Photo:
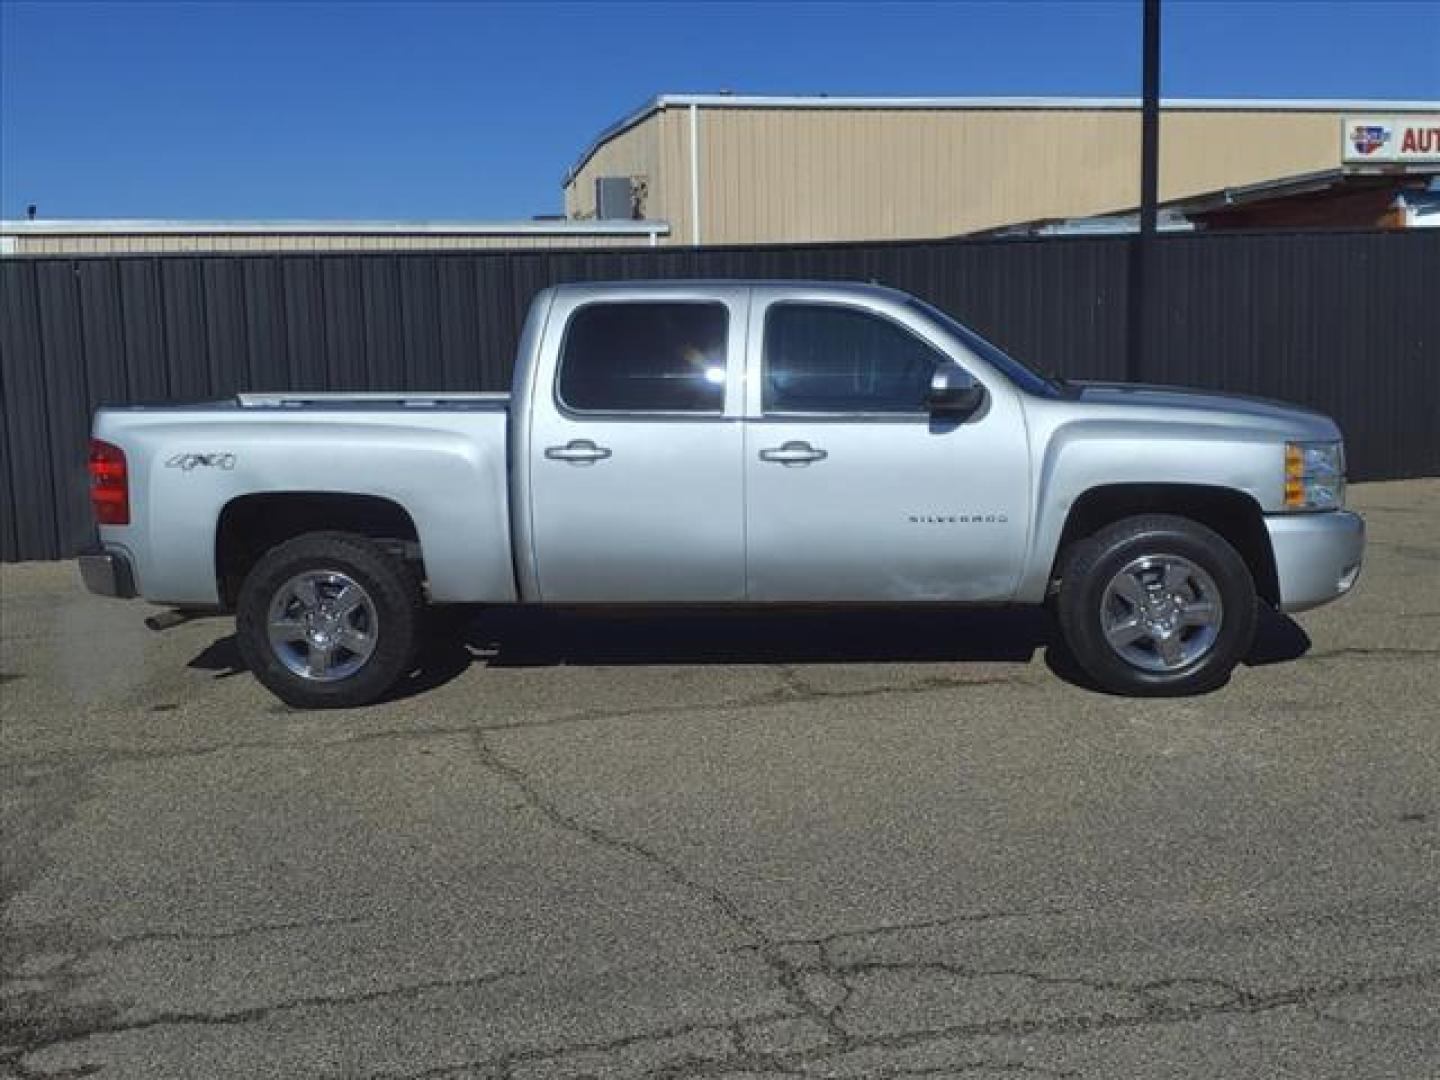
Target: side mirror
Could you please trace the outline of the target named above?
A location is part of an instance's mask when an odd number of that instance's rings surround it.
[[[947,359],[939,363],[932,375],[927,400],[928,408],[935,413],[968,415],[977,410],[984,400],[984,387],[955,361]]]

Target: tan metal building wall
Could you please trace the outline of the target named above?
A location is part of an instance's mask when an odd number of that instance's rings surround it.
[[[564,190],[566,216],[571,219],[594,219],[596,212],[594,178],[602,176],[624,176],[645,184],[647,189],[643,207],[646,217],[663,219],[664,215],[655,209],[664,203],[664,196],[659,190],[661,171],[659,161],[660,123],[643,123],[621,132],[597,147],[590,162],[589,183],[583,190],[576,183],[566,183]]]
[[[1126,210],[1138,204],[1139,112],[1137,103],[868,99],[782,99],[665,96],[600,136],[565,181],[567,213],[592,217],[596,177],[643,174],[648,187],[646,213],[671,223],[667,242],[716,244],[917,238],[957,235],[1038,219],[1083,217]],[[1400,116],[1440,112],[1440,103],[1254,102],[1170,102],[1161,113],[1161,201],[1339,167],[1343,117],[1373,113]],[[701,212],[697,232],[693,210],[697,197]]]

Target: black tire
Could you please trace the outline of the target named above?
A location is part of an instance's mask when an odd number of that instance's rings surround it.
[[[1064,638],[1079,665],[1105,690],[1132,696],[1175,696],[1203,693],[1224,685],[1235,665],[1249,652],[1256,626],[1256,596],[1253,578],[1245,561],[1227,541],[1206,526],[1182,517],[1157,514],[1126,518],[1075,544],[1064,558],[1057,614]],[[1220,596],[1219,628],[1205,652],[1169,670],[1150,670],[1130,660],[1107,641],[1102,608],[1110,583],[1135,561],[1146,557],[1183,559],[1208,575]],[[1143,637],[1131,653],[1153,648],[1160,664],[1159,645]],[[1184,634],[1199,632],[1186,628]]]
[[[301,535],[273,548],[256,563],[241,586],[237,606],[237,640],[242,657],[257,679],[286,704],[305,709],[339,708],[365,705],[384,695],[413,665],[423,617],[423,597],[419,577],[413,568],[364,537],[342,532],[315,532]],[[278,592],[299,575],[311,572],[337,572],[361,587],[376,619],[370,654],[361,660],[356,654],[342,653],[359,666],[350,674],[324,681],[293,672],[270,639],[269,614]]]

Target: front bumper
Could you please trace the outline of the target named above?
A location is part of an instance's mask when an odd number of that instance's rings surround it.
[[[1365,542],[1365,524],[1359,515],[1347,510],[1316,513],[1266,516],[1265,523],[1270,539],[1277,573],[1280,611],[1299,612],[1333,601],[1349,591],[1359,577]]]
[[[88,591],[100,595],[119,598],[132,598],[137,595],[133,572],[128,558],[124,553],[111,549],[91,549],[80,554],[78,560],[81,577]]]

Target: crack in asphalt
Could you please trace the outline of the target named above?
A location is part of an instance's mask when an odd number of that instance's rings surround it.
[[[997,685],[1014,685],[1029,688],[1033,685],[1016,675],[965,679],[951,676],[925,676],[904,683],[839,690],[823,690],[806,683],[791,665],[783,665],[780,670],[781,686],[755,694],[718,702],[681,705],[686,714],[702,714],[772,707],[800,703],[863,699],[881,696],[930,693],[945,690]],[[583,710],[541,720],[482,725],[467,729],[471,732],[503,732],[560,727],[579,723],[673,715],[678,709],[673,705],[645,705],[623,709],[601,710]]]
[[[1342,980],[1260,994],[1221,979],[1181,977],[1135,982],[1056,975],[1021,969],[978,969],[936,961],[866,961],[836,965],[828,955],[828,944],[857,937],[952,924],[1034,916],[1035,912],[990,912],[799,939],[775,940],[725,892],[700,882],[683,869],[637,841],[616,836],[561,809],[524,770],[500,757],[482,730],[474,732],[474,743],[484,765],[519,791],[525,804],[555,827],[605,849],[641,861],[686,892],[701,899],[750,940],[748,945],[771,969],[794,1012],[774,1019],[811,1019],[825,1032],[823,1044],[804,1050],[769,1052],[745,1051],[744,1024],[699,1025],[626,1037],[612,1042],[561,1046],[446,1067],[449,1073],[482,1066],[509,1077],[517,1064],[552,1060],[584,1052],[603,1053],[699,1032],[728,1033],[736,1052],[727,1057],[679,1061],[648,1073],[658,1078],[704,1077],[751,1069],[792,1074],[799,1065],[824,1061],[860,1049],[900,1049],[944,1038],[958,1039],[1074,1032],[1183,1022],[1214,1015],[1237,1014],[1251,1015],[1291,1006],[1314,1006],[1326,1000],[1388,988],[1424,985],[1440,977],[1440,967],[1364,980]],[[919,974],[936,970],[958,979],[1014,978],[1049,987],[1077,987],[1094,992],[1128,994],[1137,1004],[1134,1014],[1080,1014],[1042,1020],[1004,1019],[877,1036],[856,1035],[845,1022],[860,976],[878,972]],[[805,976],[826,975],[845,991],[830,1008],[806,992]],[[815,944],[820,964],[799,963],[783,954],[785,945]],[[1165,992],[1178,988],[1198,989],[1212,993],[1212,1000],[1176,1001]],[[966,1063],[968,1070],[994,1068],[987,1062]]]
[[[1000,1020],[950,1025],[929,1029],[874,1036],[849,1036],[838,1045],[714,1062],[700,1068],[668,1076],[700,1077],[747,1069],[762,1069],[821,1063],[853,1050],[907,1049],[943,1039],[967,1039],[1079,1033],[1181,1023],[1219,1015],[1254,1015],[1289,1007],[1303,1007],[1326,1000],[1382,989],[1428,984],[1440,977],[1440,968],[1429,968],[1407,974],[1355,981],[1339,980],[1317,986],[1294,988],[1269,994],[1256,994],[1219,982],[1235,992],[1234,1001],[1178,1007],[1157,1003],[1140,1015],[1122,1016],[1110,1014],[1065,1016],[1044,1020]],[[1055,977],[1035,972],[1001,972],[1046,981]],[[1138,989],[1194,980],[1164,980],[1136,985]],[[971,1069],[995,1067],[978,1062],[964,1066]],[[982,977],[988,973],[976,972],[970,977]]]
[[[34,975],[13,975],[18,981],[38,985],[41,989],[23,992],[33,997],[46,993],[60,993],[79,982],[85,976],[76,969],[92,958],[104,953],[118,953],[126,949],[147,944],[168,942],[191,943],[206,943],[232,941],[266,934],[363,924],[372,921],[366,917],[331,917],[253,925],[218,931],[150,931],[129,935],[91,939],[85,948],[77,950],[54,949],[52,955],[65,957]],[[5,1026],[0,1028],[0,1038],[9,1026],[24,1027],[26,1022],[7,1019]]]
[[[499,758],[485,737],[487,731],[502,731],[673,713],[672,707],[647,706],[624,710],[588,710],[536,722],[377,732],[318,744],[331,747],[375,740],[469,736],[487,767],[519,790],[526,802],[554,825],[610,849],[644,861],[681,888],[702,899],[745,935],[774,975],[778,985],[799,1016],[811,1018],[834,1039],[844,1038],[835,1021],[839,1010],[811,1000],[803,985],[806,969],[776,951],[786,943],[770,940],[757,923],[725,894],[698,881],[643,845],[609,834],[568,815],[547,800],[525,773]],[[90,1023],[37,1038],[24,1036],[12,1041],[16,1061],[36,1051],[105,1034],[115,1034],[169,1025],[218,1025],[252,1023],[274,1013],[309,1006],[350,1005],[387,997],[403,997],[441,988],[474,985],[517,974],[506,972],[469,980],[428,982],[356,995],[304,997],[230,1013],[166,1012],[135,1021]],[[1018,681],[1012,677],[993,679],[926,678],[908,684],[825,692],[808,685],[793,667],[782,669],[782,685],[763,694],[693,708],[697,713],[764,707],[797,702],[915,693]],[[148,942],[222,940],[263,933],[309,928],[321,922],[301,922],[262,925],[208,933],[157,931],[98,941],[84,952],[70,957],[33,981],[55,988],[60,981],[74,979],[74,966],[94,953]],[[63,762],[64,768],[89,770],[108,763],[193,758],[234,750],[312,748],[317,744],[288,740],[258,740],[163,752],[126,751],[97,755],[80,762],[76,758],[30,759],[7,763],[6,768],[41,768]],[[357,917],[323,921],[338,924],[364,921]]]
[[[808,997],[802,985],[802,969],[777,953],[777,945],[754,919],[720,889],[701,883],[678,866],[640,843],[610,834],[567,813],[546,797],[524,771],[500,758],[482,731],[476,731],[474,739],[479,757],[486,767],[517,789],[526,803],[552,825],[596,845],[642,861],[678,887],[706,903],[751,941],[761,959],[770,967],[787,999],[802,1012],[828,1029],[834,1029],[834,1017]]]
[[[962,1063],[912,1069],[883,1069],[869,1074],[873,1077],[895,1080],[908,1077],[954,1077],[976,1072],[997,1073],[1011,1073],[1024,1076],[1048,1077],[1057,1080],[1070,1080],[1083,1074],[1074,1070],[1064,1070],[1011,1061],[997,1062],[978,1060],[972,1060]],[[804,1076],[804,1072],[790,1074]]]
[[[1319,660],[1330,660],[1356,658],[1369,659],[1401,659],[1430,656],[1440,657],[1440,649],[1426,648],[1383,647],[1341,647],[1332,649],[1311,652],[1299,658],[1299,662]]]
[[[474,1069],[496,1070],[503,1076],[508,1076],[516,1066],[548,1061],[576,1055],[613,1053],[649,1043],[659,1043],[698,1034],[723,1034],[730,1037],[732,1050],[738,1050],[744,1025],[796,1018],[795,1013],[763,1013],[752,1017],[723,1024],[707,1023],[684,1024],[610,1039],[582,1041],[561,1046],[514,1051],[492,1058],[470,1060],[431,1068],[418,1072],[375,1072],[366,1075],[366,1080],[422,1080]]]
[[[555,1047],[518,1051],[495,1057],[452,1063],[414,1072],[381,1071],[366,1074],[365,1080],[429,1080],[482,1069],[504,1079],[512,1077],[516,1068],[590,1054],[612,1054],[639,1046],[706,1034],[725,1036],[733,1052],[724,1056],[691,1054],[644,1071],[646,1076],[661,1080],[677,1080],[758,1069],[771,1073],[800,1076],[810,1075],[801,1067],[858,1050],[882,1048],[883,1039],[848,1039],[846,1045],[832,1044],[803,1051],[743,1052],[746,1026],[802,1018],[803,1014],[775,1012],[721,1024],[689,1024],[607,1040],[589,1041]],[[889,1077],[932,1075],[941,1072],[990,1070],[1069,1078],[1077,1073],[1011,1061],[971,1060],[960,1064],[932,1069],[884,1069],[870,1075]],[[911,1046],[930,1041],[929,1033],[912,1033],[924,1038],[908,1041]]]
[[[1336,1016],[1327,1011],[1335,1000],[1390,989],[1428,986],[1440,979],[1440,967],[1258,992],[1221,979],[1180,977],[1145,981],[1107,980],[1012,968],[987,969],[931,960],[865,960],[837,963],[833,946],[855,939],[1011,919],[1035,919],[1076,914],[1075,908],[986,911],[795,938],[773,937],[734,899],[646,845],[603,829],[562,808],[529,773],[499,755],[487,734],[675,713],[671,706],[645,706],[619,710],[587,710],[535,721],[382,731],[315,743],[289,740],[230,743],[174,752],[119,752],[94,758],[94,762],[174,759],[257,748],[310,749],[389,739],[468,737],[486,769],[518,792],[525,805],[553,827],[620,856],[639,861],[722,916],[773,974],[792,1011],[767,1013],[725,1023],[699,1023],[608,1040],[531,1049],[409,1073],[374,1073],[373,1079],[416,1080],[481,1069],[509,1078],[517,1068],[580,1054],[607,1054],[688,1036],[711,1035],[730,1047],[726,1055],[682,1053],[650,1073],[659,1078],[706,1077],[750,1069],[797,1076],[855,1050],[905,1050],[938,1041],[1078,1033],[1187,1022],[1211,1016],[1252,1015],[1298,1007],[1327,1023],[1426,1031],[1421,1026]],[[938,973],[957,980],[1003,979],[1131,997],[1134,1009],[1084,1001],[1066,1015],[1032,1019],[1014,1016],[881,1034],[855,1032],[856,995],[867,977],[889,974],[920,977]],[[6,1047],[0,1062],[35,1080],[87,1076],[97,1068],[87,1065],[48,1074],[25,1068],[22,1059],[33,1052],[101,1036],[175,1025],[241,1025],[294,1009],[340,1007],[387,999],[411,1000],[429,992],[480,986],[528,974],[507,969],[469,978],[438,980],[347,995],[313,995],[226,1013],[164,1012],[129,1022],[108,1022]],[[707,713],[998,684],[1034,687],[1017,676],[969,680],[935,676],[904,684],[835,691],[818,690],[792,665],[782,666],[779,687],[736,700],[689,707],[690,712]],[[211,932],[155,931],[102,940],[33,981],[69,976],[74,963],[97,952],[160,941],[225,941],[252,935],[367,922],[359,916],[253,925]],[[870,1075],[896,1077],[988,1071],[1068,1078],[1078,1074],[1015,1061],[972,1060],[933,1068],[884,1068]],[[809,1020],[818,1027],[821,1041],[804,1049],[756,1050],[746,1034],[753,1024]],[[1311,658],[1440,655],[1440,649],[1344,648],[1311,654]],[[815,975],[833,982],[838,995],[823,999],[815,993]],[[815,946],[816,963],[786,954],[794,946]],[[44,758],[17,764],[43,766]]]
[[[1093,909],[1070,907],[1043,908],[973,912],[921,920],[883,924],[874,927],[837,931],[822,936],[785,938],[777,939],[777,943],[794,945],[811,944],[823,949],[836,942],[899,932],[942,928],[967,924],[992,922],[1012,919],[1058,917]]]
[[[82,1030],[52,1037],[27,1040],[22,1033],[12,1045],[18,1049],[20,1058],[41,1050],[87,1040],[98,1035],[123,1034],[167,1026],[229,1026],[257,1022],[274,1014],[306,1008],[361,1004],[387,999],[408,1000],[436,990],[472,988],[522,976],[526,972],[515,970],[503,970],[460,979],[434,980],[347,995],[311,995],[231,1012],[217,1013],[165,1011],[134,1021],[97,1024]]]
[[[624,709],[575,711],[543,719],[500,723],[376,730],[340,739],[309,741],[289,739],[238,741],[172,750],[115,750],[89,755],[59,755],[7,758],[0,769],[95,768],[106,765],[197,758],[231,751],[307,749],[343,747],[376,741],[472,736],[477,732],[502,732],[549,729],[584,723],[674,715],[678,707],[647,705]],[[945,690],[1010,684],[1030,690],[1034,684],[1016,675],[967,679],[943,676],[926,676],[908,683],[831,691],[821,690],[804,683],[797,675],[787,676],[782,673],[782,686],[761,693],[723,701],[679,706],[688,714],[698,715],[773,707],[797,703],[862,699],[892,695],[932,693]]]
[[[610,1039],[531,1049],[409,1073],[375,1073],[372,1080],[416,1080],[483,1068],[508,1077],[516,1067],[588,1053],[604,1054],[697,1034],[724,1035],[732,1052],[724,1056],[684,1057],[650,1072],[659,1078],[705,1077],[749,1069],[800,1075],[803,1067],[859,1050],[910,1049],[936,1040],[1074,1033],[1183,1022],[1215,1015],[1253,1015],[1289,1007],[1302,1008],[1322,1021],[1359,1026],[1428,1031],[1428,1027],[1337,1016],[1324,1010],[1326,1003],[1379,990],[1430,985],[1440,980],[1440,965],[1367,979],[1342,979],[1258,994],[1218,978],[1175,977],[1137,982],[1062,975],[1019,968],[980,968],[934,960],[863,960],[839,964],[829,954],[829,946],[842,942],[950,926],[1072,914],[1071,908],[976,912],[949,917],[846,930],[808,938],[773,939],[721,891],[705,885],[639,843],[610,834],[557,808],[522,770],[500,758],[481,733],[475,733],[477,749],[486,766],[522,793],[525,803],[555,826],[607,849],[643,861],[677,885],[708,902],[753,941],[741,948],[753,950],[772,967],[795,1011],[762,1014],[724,1024],[689,1024]],[[857,1034],[845,1025],[843,1015],[865,976],[890,973],[920,975],[937,972],[959,980],[1012,978],[1052,987],[1072,987],[1131,996],[1137,1008],[1131,1013],[1084,1013],[1039,1020],[1010,1018],[875,1035]],[[526,974],[509,969],[467,979],[439,980],[349,995],[317,995],[221,1014],[168,1012],[132,1022],[101,1024],[62,1036],[14,1044],[0,1061],[37,1080],[89,1075],[89,1066],[48,1073],[24,1068],[21,1059],[33,1052],[106,1034],[118,1034],[171,1025],[236,1025],[260,1021],[275,1013],[302,1008],[344,1006],[391,998],[405,1000],[436,990],[475,987]],[[256,934],[366,921],[344,917],[257,925],[207,933],[160,931],[109,939],[84,954],[154,940],[229,940]],[[777,1020],[815,1020],[825,1032],[822,1044],[800,1050],[758,1051],[748,1049],[747,1027]],[[1027,1072],[1060,1077],[1068,1074],[1015,1062],[969,1061],[931,1070],[888,1069],[875,1075],[898,1076],[981,1070]],[[803,976],[823,975],[845,989],[844,996],[829,1009],[806,993]],[[818,963],[797,963],[775,951],[794,945],[815,945]],[[1180,987],[1217,993],[1207,1000],[1177,1001],[1166,992]]]
[[[880,1075],[889,1077],[951,1076],[974,1072],[1003,1072],[1054,1078],[1061,1080],[1082,1076],[1080,1072],[1073,1070],[1061,1070],[1015,1062],[997,1062],[973,1061],[953,1066],[939,1066],[923,1069],[909,1069],[891,1072],[887,1071]]]
[[[1440,966],[1403,974],[1360,980],[1339,980],[1258,995],[1220,979],[1175,978],[1137,983],[1064,977],[1022,970],[962,971],[965,978],[1012,976],[1049,984],[1079,985],[1151,996],[1139,1013],[1128,1015],[1111,1014],[1071,1015],[1041,1020],[1000,1019],[875,1035],[845,1033],[823,1044],[804,1049],[766,1052],[742,1051],[746,1025],[805,1017],[803,1013],[772,1014],[724,1024],[691,1024],[622,1037],[504,1054],[410,1073],[381,1072],[368,1074],[367,1080],[419,1080],[479,1069],[493,1070],[501,1077],[510,1077],[517,1066],[556,1061],[579,1054],[605,1054],[691,1035],[714,1034],[727,1036],[737,1051],[729,1056],[688,1057],[645,1071],[656,1080],[695,1080],[751,1070],[809,1077],[806,1066],[823,1065],[857,1051],[914,1049],[937,1041],[1082,1033],[1184,1023],[1215,1016],[1236,1015],[1254,1016],[1286,1008],[1315,1009],[1327,1001],[1377,990],[1428,985],[1440,979]],[[892,1077],[985,1070],[1062,1077],[1080,1074],[1022,1062],[974,1060],[922,1069],[884,1068],[866,1075]],[[1180,984],[1221,988],[1231,995],[1225,1002],[1175,1005],[1153,997],[1157,990]],[[896,969],[935,968],[938,964],[889,965]]]
[[[580,837],[592,843],[630,856],[646,863],[684,890],[701,897],[718,910],[732,923],[752,937],[762,937],[751,919],[721,892],[699,883],[676,866],[637,842],[612,835],[565,812],[545,797],[524,771],[502,760],[485,737],[485,732],[477,730],[473,734],[479,757],[486,768],[519,791],[526,804],[557,828]]]
[[[0,770],[39,770],[71,767],[88,770],[115,764],[141,763],[199,758],[226,752],[259,749],[304,749],[332,743],[315,744],[290,740],[252,740],[213,744],[170,750],[109,750],[87,755],[73,754],[7,758],[0,766]],[[338,740],[342,744],[353,740]]]
[[[658,1080],[710,1077],[748,1069],[806,1076],[805,1066],[822,1064],[858,1050],[909,1050],[935,1041],[1075,1033],[1178,1023],[1219,1015],[1253,1015],[1296,1006],[1334,1023],[1365,1024],[1324,1012],[1327,1002],[1381,990],[1429,985],[1440,980],[1440,965],[1367,979],[1340,979],[1260,994],[1216,978],[1177,977],[1136,982],[1061,975],[1018,968],[976,968],[940,961],[862,961],[836,964],[827,954],[827,944],[914,930],[1065,913],[1066,909],[981,913],[843,931],[807,939],[772,940],[725,894],[699,882],[647,847],[577,820],[545,797],[525,772],[500,758],[482,734],[476,733],[477,749],[486,765],[522,793],[525,803],[555,826],[605,848],[642,861],[679,886],[710,903],[748,937],[784,983],[791,975],[822,973],[847,989],[845,997],[829,1010],[812,1000],[799,982],[785,988],[796,1011],[763,1014],[724,1024],[690,1024],[621,1037],[520,1051],[408,1073],[374,1073],[371,1080],[417,1080],[484,1068],[506,1078],[518,1067],[589,1053],[601,1055],[688,1036],[710,1034],[726,1038],[730,1054],[684,1057],[649,1071]],[[870,974],[893,973],[921,975],[936,972],[958,979],[1015,978],[1038,984],[1130,995],[1137,1005],[1132,1013],[1084,1013],[1034,1020],[1007,1018],[883,1034],[856,1034],[841,1018],[861,979]],[[308,1007],[335,1007],[391,998],[413,998],[430,991],[482,985],[525,974],[518,971],[501,971],[469,979],[441,980],[350,995],[319,995],[223,1014],[167,1013],[128,1023],[107,1024],[60,1038],[23,1044],[10,1064],[20,1068],[20,1058],[38,1050],[106,1034],[116,1034],[170,1025],[227,1025],[252,1023],[278,1012]],[[768,1051],[746,1050],[748,1026],[807,1017],[822,1024],[825,1041],[807,1049]],[[933,1069],[886,1069],[874,1074],[892,1077],[973,1071],[1005,1071],[1060,1077],[1070,1073],[1011,1061],[969,1060]],[[795,965],[772,951],[795,943],[817,945],[820,965]],[[303,927],[305,923],[285,923],[235,929],[197,937],[222,940],[249,934]],[[1210,1000],[1179,1002],[1165,993],[1178,987],[1220,992]],[[54,1079],[87,1075],[84,1067],[53,1074],[21,1069],[20,1076]],[[186,938],[198,935],[158,932],[113,941]]]
[[[12,1067],[18,1080],[77,1080],[98,1074],[104,1067],[97,1064],[90,1064],[54,1071],[38,1071],[27,1067],[18,1061],[5,1062]],[[0,1062],[4,1061],[4,1057],[0,1057]]]

